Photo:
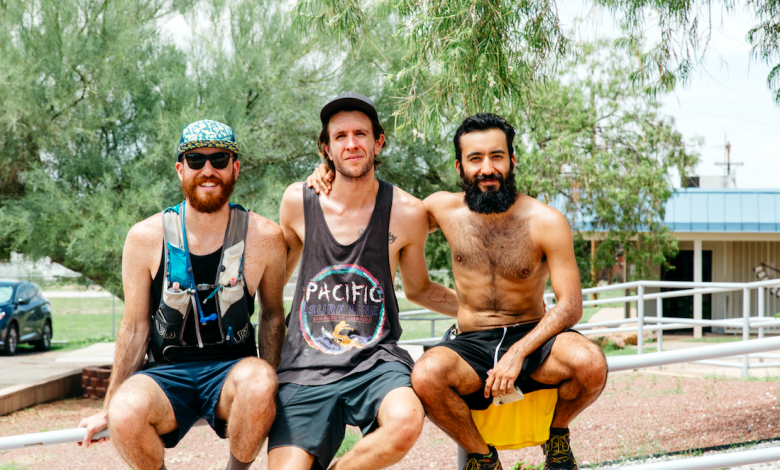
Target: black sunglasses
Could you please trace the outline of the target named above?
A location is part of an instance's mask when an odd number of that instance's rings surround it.
[[[186,159],[189,167],[194,170],[202,169],[204,166],[207,160],[211,162],[211,166],[215,169],[225,169],[228,165],[229,161],[233,154],[228,152],[218,152],[220,153],[207,154],[190,153],[182,156],[182,159]]]

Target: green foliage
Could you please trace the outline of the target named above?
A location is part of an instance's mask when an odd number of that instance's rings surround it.
[[[676,242],[662,222],[665,204],[672,194],[669,172],[673,169],[684,175],[697,163],[696,147],[686,143],[671,119],[659,115],[660,104],[632,86],[629,81],[630,69],[627,58],[602,43],[583,45],[583,53],[571,62],[553,79],[532,88],[532,106],[509,115],[525,145],[515,146],[519,189],[561,209],[580,236],[593,232],[601,240],[596,255],[596,268],[600,270],[613,265],[618,254],[625,253],[629,262],[636,265],[635,278],[645,278],[650,275],[652,266],[661,264],[676,251]],[[583,284],[588,285],[591,265],[589,243],[576,242]],[[581,213],[587,224],[576,218]]]
[[[286,184],[310,172],[314,165],[310,150],[318,127],[315,110],[323,100],[321,69],[311,64],[310,47],[297,37],[279,2],[247,1],[198,3],[198,11],[207,11],[214,21],[196,34],[188,51],[181,51],[159,35],[158,21],[175,10],[170,4],[143,1],[116,2],[64,0],[0,3],[0,68],[10,81],[0,81],[0,95],[9,98],[0,112],[0,168],[14,170],[0,173],[6,178],[0,193],[0,238],[3,252],[14,250],[36,258],[45,256],[83,274],[121,297],[121,251],[128,229],[135,223],[182,199],[173,167],[175,146],[183,125],[205,117],[232,124],[243,145],[241,183],[237,187],[235,199],[256,212],[276,219],[279,198]],[[200,23],[186,4],[179,6],[194,25]]]
[[[660,224],[664,202],[671,195],[667,172],[677,167],[683,174],[696,160],[670,121],[659,116],[657,103],[629,86],[630,63],[604,45],[584,46],[581,60],[571,60],[561,72],[552,73],[552,60],[565,54],[569,45],[560,34],[554,12],[540,2],[415,2],[407,0],[361,6],[358,0],[304,0],[290,16],[286,2],[278,0],[214,0],[168,2],[80,0],[0,1],[0,141],[0,258],[12,250],[37,258],[47,256],[121,296],[121,248],[132,225],[182,200],[172,154],[183,126],[205,117],[232,125],[242,146],[241,172],[232,201],[277,221],[279,201],[287,184],[304,179],[319,162],[315,141],[320,129],[318,114],[321,104],[342,90],[358,90],[374,99],[389,140],[378,175],[420,199],[440,190],[458,190],[450,132],[466,112],[492,110],[507,116],[518,129],[517,166],[519,189],[549,202],[559,201],[569,217],[578,209],[593,219],[593,229],[610,231],[607,239],[598,246],[597,266],[608,266],[622,250],[640,269],[661,261],[676,248],[670,235]],[[160,22],[180,13],[195,32],[185,46],[175,46],[160,30]],[[451,269],[450,251],[442,234],[431,235],[426,251],[430,269]],[[360,32],[348,55],[333,49]],[[578,257],[583,270],[589,267],[589,248],[585,244]],[[347,31],[330,39],[303,30]],[[421,100],[397,103],[413,86]],[[437,95],[442,102],[432,108],[424,101]],[[467,83],[468,94],[456,92]],[[419,52],[415,41],[427,44]],[[414,118],[418,108],[426,117]]]
[[[401,118],[400,128],[432,134],[446,127],[446,122],[479,111],[525,106],[530,103],[529,86],[552,78],[556,69],[577,50],[576,45],[561,31],[556,4],[540,0],[440,0],[383,0],[377,1],[343,0],[299,0],[295,10],[297,23],[302,31],[315,30],[328,34],[339,44],[347,42],[352,49],[361,49],[367,43],[386,51],[386,45],[375,37],[373,11],[379,3],[384,17],[396,19],[395,34],[404,40],[406,50],[403,62],[387,74],[398,89],[395,116]],[[615,44],[635,59],[627,78],[652,98],[672,90],[679,84],[687,84],[706,52],[712,30],[712,10],[718,7],[727,12],[734,11],[734,0],[671,1],[623,0],[593,0],[591,6],[605,8],[626,33]],[[775,99],[780,104],[780,0],[748,0],[748,7],[754,11],[758,23],[748,34],[755,56],[773,66],[767,83],[775,92]],[[648,41],[646,31],[658,32],[658,40]]]
[[[347,428],[344,438],[334,458],[340,457],[345,454],[362,438],[361,434],[357,431],[351,428]]]
[[[767,85],[775,92],[775,101],[780,104],[780,0],[748,0],[748,5],[755,11],[759,24],[750,29],[747,37],[751,44],[754,56],[772,66],[767,79]]]

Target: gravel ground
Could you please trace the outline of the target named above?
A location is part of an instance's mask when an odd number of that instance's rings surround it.
[[[646,374],[624,374],[611,377],[601,397],[570,425],[574,452],[581,465],[591,465],[685,450],[740,443],[780,437],[780,381],[746,381],[717,378],[693,378]],[[110,444],[97,445],[85,450],[73,444],[0,452],[0,470],[45,469],[128,469]],[[101,401],[86,399],[72,399],[33,407],[0,418],[0,436],[13,435],[75,427],[80,419],[93,413],[101,406]],[[178,447],[167,452],[166,463],[171,470],[186,469],[221,469],[227,464],[228,442],[219,439],[208,427],[192,429]],[[428,468],[455,469],[456,446],[434,425],[426,420],[423,434],[407,457],[391,468],[395,470]],[[534,464],[543,461],[539,446],[515,451],[501,451],[501,460],[508,470],[514,462],[521,460]],[[267,470],[267,459],[264,451],[252,468]],[[776,468],[764,465],[750,468]]]

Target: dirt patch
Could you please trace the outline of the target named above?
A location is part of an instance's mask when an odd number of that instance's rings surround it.
[[[575,454],[583,465],[620,459],[725,444],[735,444],[780,436],[780,382],[766,382],[717,379],[684,378],[631,374],[612,377],[600,398],[570,425]],[[111,444],[97,445],[85,450],[73,444],[0,452],[0,467],[24,469],[127,469]],[[80,419],[97,411],[102,404],[99,400],[75,399],[41,405],[0,418],[0,435],[4,436],[69,428],[77,425]],[[171,470],[186,469],[223,469],[227,460],[229,443],[218,438],[208,427],[193,429],[181,442],[178,447],[167,452],[166,464]],[[456,446],[434,425],[427,420],[422,435],[405,459],[391,468],[395,470],[432,468],[439,469],[455,469]],[[538,464],[543,460],[539,447],[514,451],[501,451],[501,459],[506,469],[519,459]],[[267,470],[267,455],[264,451],[252,467],[256,470]]]

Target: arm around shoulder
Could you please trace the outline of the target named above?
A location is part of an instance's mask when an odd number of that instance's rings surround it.
[[[455,291],[430,280],[425,257],[425,246],[428,232],[427,227],[430,220],[424,204],[415,198],[408,196],[412,199],[404,205],[405,209],[403,215],[406,245],[401,249],[399,260],[401,279],[407,299],[427,309],[453,317],[457,317],[459,305]]]

